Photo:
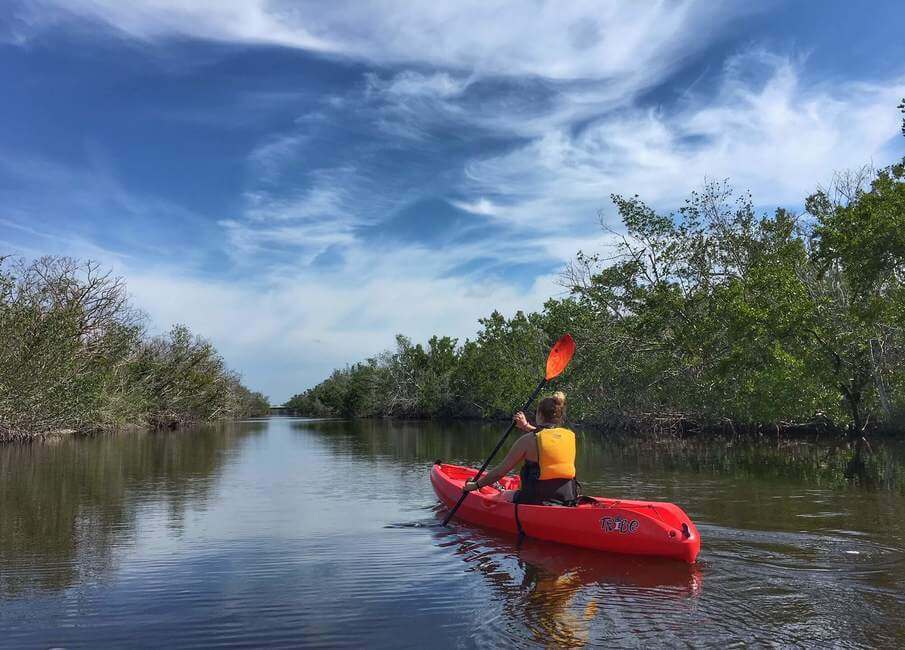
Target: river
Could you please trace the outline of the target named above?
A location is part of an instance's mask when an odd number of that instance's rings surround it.
[[[478,465],[499,434],[499,425],[321,421],[274,418],[181,433],[117,435],[36,445],[0,447],[0,646],[14,648],[271,646],[376,647],[625,646],[766,644],[905,647],[905,498],[901,491],[840,486],[728,464],[669,462],[656,453],[626,454],[594,435],[579,434],[579,474],[587,494],[674,501],[695,520],[704,544],[697,565],[599,554],[528,539],[521,542],[459,523],[446,530],[435,525],[441,515],[427,475],[433,459]]]

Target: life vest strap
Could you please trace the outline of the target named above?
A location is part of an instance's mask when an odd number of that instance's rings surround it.
[[[514,504],[515,520],[519,536],[520,537],[524,537],[526,535],[520,521],[519,514],[519,504],[516,500]]]

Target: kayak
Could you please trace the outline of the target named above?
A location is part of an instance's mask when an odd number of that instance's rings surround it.
[[[578,505],[572,507],[552,505],[516,505],[511,502],[512,491],[520,487],[520,477],[507,475],[494,486],[487,486],[469,493],[455,515],[462,520],[485,527],[544,540],[600,551],[624,554],[666,557],[694,563],[700,548],[700,537],[694,524],[683,510],[673,503],[590,497],[582,497]],[[472,468],[437,462],[433,465],[430,476],[435,492],[446,507],[451,509],[461,496],[465,481],[474,477],[478,471]]]

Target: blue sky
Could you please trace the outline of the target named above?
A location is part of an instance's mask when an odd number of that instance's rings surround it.
[[[618,226],[609,193],[636,194],[667,210],[708,179],[728,179],[739,189],[751,190],[758,206],[794,206],[838,169],[887,164],[904,154],[896,105],[905,92],[904,3],[522,2],[290,2],[259,0],[12,0],[0,10],[0,253],[73,255],[98,259],[123,276],[156,333],[178,321],[211,338],[247,383],[279,401],[319,381],[332,369],[389,348],[397,331],[422,341],[434,332],[469,337],[483,314],[538,308],[546,297],[560,293],[556,275],[578,250],[593,251],[607,247],[598,219]]]

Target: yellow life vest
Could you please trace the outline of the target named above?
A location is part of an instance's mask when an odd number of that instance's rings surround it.
[[[575,434],[569,429],[560,427],[556,428],[544,429],[536,433],[536,438],[538,450],[538,463],[540,467],[540,473],[539,480],[558,479],[573,479],[576,475],[575,465],[576,451]]]

